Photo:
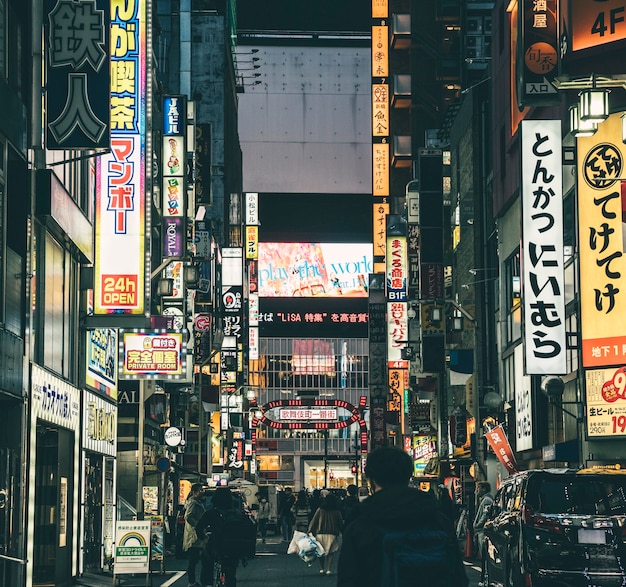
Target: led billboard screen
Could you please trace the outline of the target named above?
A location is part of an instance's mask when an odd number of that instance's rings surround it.
[[[263,242],[258,244],[258,277],[260,297],[331,297],[340,298],[367,297],[367,275],[373,271],[373,253],[371,244],[319,243],[271,243]]]

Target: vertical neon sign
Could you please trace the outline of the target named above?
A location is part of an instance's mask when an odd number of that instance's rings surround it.
[[[146,213],[145,185],[146,131],[146,11],[145,0],[111,0],[111,152],[99,158],[97,167],[95,264],[94,297],[96,314],[140,314],[144,312],[145,300],[145,235]]]

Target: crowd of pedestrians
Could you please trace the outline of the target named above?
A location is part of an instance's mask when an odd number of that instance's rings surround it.
[[[356,485],[348,486],[342,499],[329,489],[301,490],[296,494],[289,487],[280,492],[277,504],[277,532],[284,543],[291,543],[294,531],[306,533],[315,539],[323,552],[318,558],[320,575],[336,575],[336,587],[376,587],[412,585],[417,575],[430,586],[466,587],[468,583],[454,526],[455,510],[450,498],[435,491],[425,491],[408,486],[413,473],[413,462],[407,453],[395,447],[381,447],[368,454],[365,470],[370,495],[360,495]],[[217,489],[213,497],[211,509],[205,511],[201,501],[202,487],[197,484],[192,486],[185,510],[185,527],[183,547],[188,554],[188,573],[189,587],[203,587],[211,584],[214,562],[220,558],[226,587],[236,587],[236,568],[245,555],[232,554],[228,557],[217,552],[216,544],[224,541],[215,537],[219,528],[229,524],[227,513],[234,508],[229,488]],[[266,542],[271,509],[266,497],[261,496],[254,512],[256,523],[255,533],[262,544]],[[482,514],[489,506],[490,487],[485,483],[479,487],[481,498],[473,528],[478,532]],[[202,569],[198,578],[196,568],[201,561]]]

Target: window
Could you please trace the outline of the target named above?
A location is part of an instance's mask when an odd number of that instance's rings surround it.
[[[507,338],[506,342],[510,343],[518,339],[521,335],[521,314],[522,310],[521,299],[520,254],[519,250],[506,261],[504,266],[505,288],[505,298],[504,302],[507,310]]]
[[[36,361],[68,380],[72,380],[75,372],[74,351],[77,337],[76,320],[77,301],[76,297],[77,285],[77,263],[65,249],[50,234],[45,233],[39,243],[38,256],[40,260],[38,264],[37,294],[35,308],[35,322],[39,330],[39,338],[35,341],[36,351]]]

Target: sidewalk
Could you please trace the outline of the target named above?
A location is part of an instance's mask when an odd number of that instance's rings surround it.
[[[273,587],[330,587],[336,583],[336,557],[333,564],[333,576],[320,575],[317,560],[310,567],[296,555],[286,555],[288,544],[283,542],[279,536],[270,536],[265,544],[258,541],[256,557],[248,562],[245,567],[239,566],[237,573],[238,584],[251,586],[267,587],[268,583]],[[187,560],[165,555],[165,573],[161,574],[159,570],[152,572],[150,587],[188,587],[188,582],[186,572]],[[77,587],[112,587],[117,584],[123,587],[142,587],[146,585],[146,575],[121,575],[114,578],[119,582],[114,582],[113,574],[108,571],[98,573],[86,573],[77,579]]]

